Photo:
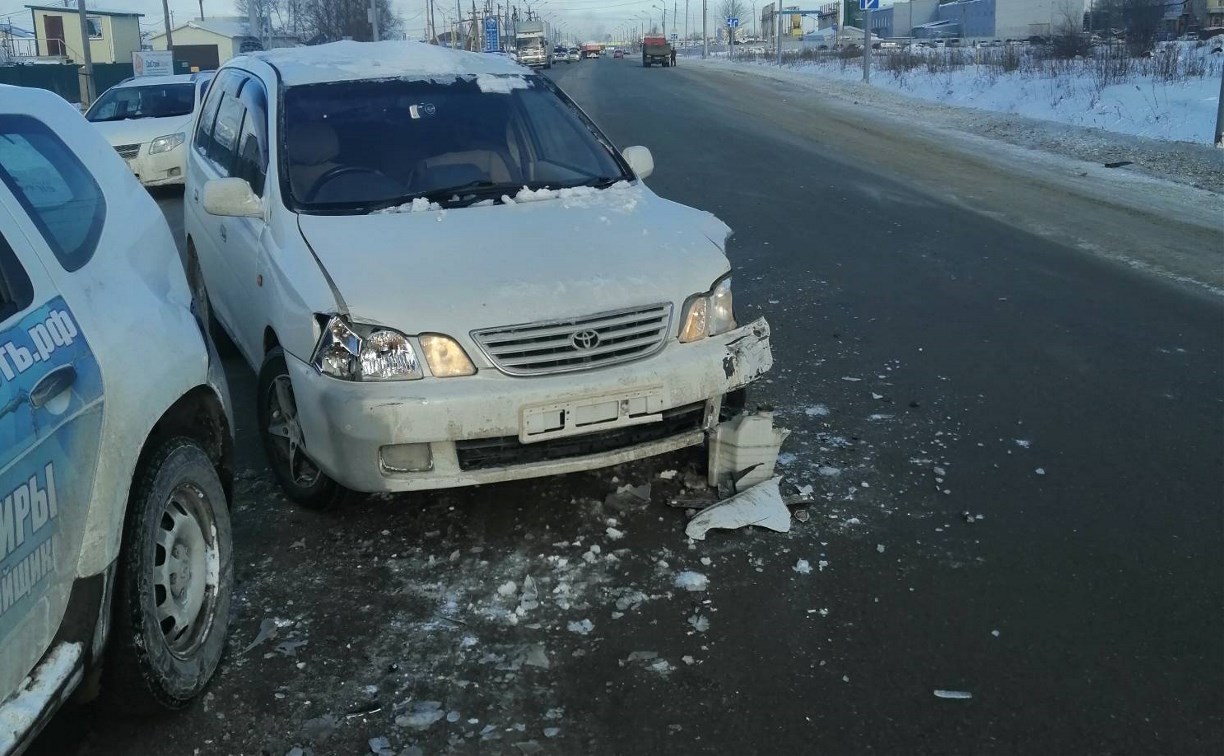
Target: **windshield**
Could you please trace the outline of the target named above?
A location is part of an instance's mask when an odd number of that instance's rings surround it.
[[[148,118],[159,118],[191,115],[194,108],[195,85],[190,83],[118,87],[108,89],[86,113],[87,120],[95,122]]]
[[[511,75],[458,79],[451,83],[387,80],[296,86],[286,90],[284,117],[285,163],[289,197],[300,212],[363,213],[422,199],[453,206],[529,189],[602,186],[633,178],[614,150],[572,103],[539,77]]]

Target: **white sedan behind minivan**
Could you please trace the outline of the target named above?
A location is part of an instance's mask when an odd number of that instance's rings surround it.
[[[257,372],[259,427],[275,473],[290,497],[305,505],[325,504],[342,491],[403,491],[486,483],[610,466],[701,443],[724,409],[724,398],[761,376],[773,364],[765,320],[740,325],[734,316],[730,265],[723,249],[730,230],[713,215],[661,199],[641,182],[654,169],[650,151],[638,146],[619,152],[579,108],[547,79],[497,57],[404,42],[342,42],[311,48],[275,50],[232,59],[217,73],[190,145],[185,205],[190,271],[196,295]]]
[[[126,80],[105,91],[86,112],[85,116],[120,155],[143,185],[150,186],[180,184],[184,183],[186,146],[198,110],[212,77],[212,71],[193,74],[137,77]]]

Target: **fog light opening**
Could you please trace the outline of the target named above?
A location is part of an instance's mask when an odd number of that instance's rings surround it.
[[[380,450],[380,458],[383,469],[389,472],[398,473],[431,471],[433,467],[432,453],[430,443],[411,443],[382,446]]]

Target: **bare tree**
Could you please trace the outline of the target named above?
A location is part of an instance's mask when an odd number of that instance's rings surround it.
[[[1141,54],[1151,51],[1154,46],[1166,10],[1173,5],[1180,5],[1174,0],[1096,0],[1092,12],[1094,29],[1112,29],[1125,32],[1127,44],[1132,54]]]
[[[718,22],[722,25],[726,25],[726,18],[738,18],[744,21],[750,12],[747,3],[742,0],[721,0],[719,7],[720,17]],[[728,29],[728,35],[735,30]]]
[[[253,5],[256,12],[262,17],[267,18],[275,30],[308,40],[317,38],[327,42],[347,38],[362,41],[372,40],[372,28],[368,19],[368,0],[234,0],[239,13],[245,17]],[[402,28],[402,21],[392,8],[390,0],[376,0],[380,24],[380,33],[383,38],[393,38]]]

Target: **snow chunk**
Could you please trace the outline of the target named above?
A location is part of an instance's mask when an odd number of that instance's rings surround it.
[[[410,202],[389,208],[385,208],[377,211],[373,214],[389,214],[412,213],[442,210],[440,203],[432,202],[425,198],[417,197]]]
[[[811,574],[811,565],[806,559],[799,559],[792,569],[799,574]]]
[[[707,631],[710,625],[708,618],[699,614],[695,614],[688,618],[688,623],[693,627],[696,632],[703,633]]]
[[[972,693],[965,691],[935,689],[933,693],[935,697],[943,699],[960,700],[967,700],[972,698]]]
[[[589,634],[594,628],[593,623],[588,619],[584,619],[582,620],[568,623],[567,628],[570,632],[585,636]]]
[[[491,94],[510,94],[515,90],[528,89],[528,83],[522,75],[507,75],[478,74],[475,82],[482,93]]]
[[[608,538],[613,541],[620,540],[625,536],[624,532],[613,527],[607,527],[605,533]]]
[[[705,591],[708,586],[708,578],[703,574],[692,571],[683,571],[678,574],[675,579],[675,587],[684,589],[691,592],[696,592]]]
[[[828,416],[830,412],[829,408],[823,404],[818,404],[806,408],[804,411],[806,416],[813,417],[819,417]]]

